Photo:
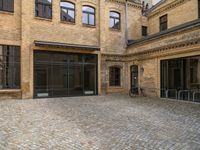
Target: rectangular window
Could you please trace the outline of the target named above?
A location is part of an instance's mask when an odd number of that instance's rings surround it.
[[[46,18],[51,19],[52,17],[52,0],[35,0],[35,16],[38,17]]]
[[[20,48],[15,46],[4,46],[0,45],[0,89],[19,89],[20,87]]]
[[[110,71],[109,69],[110,73],[110,86],[120,86],[120,80],[121,76],[120,75],[120,71],[121,69],[117,67],[110,67]]]
[[[167,14],[165,15],[160,17],[160,32],[168,29],[168,15]]]
[[[14,0],[0,0],[0,11],[3,11],[14,12]]]
[[[142,26],[142,36],[147,36],[147,27],[146,26]]]

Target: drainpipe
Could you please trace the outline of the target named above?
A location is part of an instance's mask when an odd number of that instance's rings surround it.
[[[125,3],[125,36],[126,44],[126,48],[128,45],[128,0],[126,0]]]

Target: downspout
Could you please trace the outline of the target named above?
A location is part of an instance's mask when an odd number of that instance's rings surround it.
[[[128,0],[126,0],[125,3],[125,36],[126,48],[128,45]]]

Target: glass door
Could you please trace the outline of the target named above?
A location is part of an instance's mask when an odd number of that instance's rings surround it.
[[[96,81],[96,65],[84,65],[84,95],[95,95],[97,93],[96,90],[96,84],[97,86]]]
[[[131,90],[132,94],[138,95],[139,94],[139,90],[137,89],[139,89],[138,84],[138,66],[137,65],[133,65],[132,67],[131,65]]]

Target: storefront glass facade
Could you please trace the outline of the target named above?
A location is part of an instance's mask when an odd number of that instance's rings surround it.
[[[47,52],[35,51],[34,56],[34,97],[40,98],[43,97],[60,97],[75,96],[94,95],[98,95],[97,84],[97,55],[85,54],[75,54],[63,53]]]

